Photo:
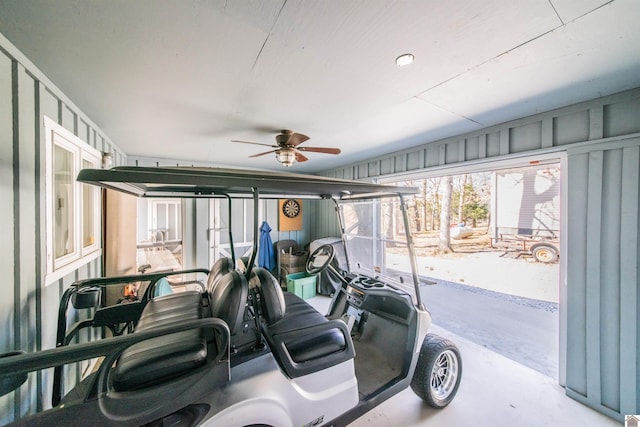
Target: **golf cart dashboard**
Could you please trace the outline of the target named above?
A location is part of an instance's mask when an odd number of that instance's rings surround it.
[[[347,301],[350,306],[356,309],[372,313],[404,323],[411,321],[411,317],[414,312],[411,297],[405,293],[393,288],[377,278],[373,278],[363,275],[350,275],[348,284],[343,289],[347,297]]]

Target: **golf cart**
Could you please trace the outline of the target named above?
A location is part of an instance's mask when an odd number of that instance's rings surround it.
[[[35,353],[0,357],[0,387],[3,394],[19,386],[29,372],[54,367],[52,408],[16,422],[60,425],[81,422],[88,425],[139,425],[292,426],[345,425],[409,386],[428,404],[439,409],[449,404],[457,392],[462,372],[459,350],[450,341],[428,333],[432,318],[423,305],[404,197],[414,193],[415,189],[304,175],[208,168],[165,168],[121,167],[108,170],[88,169],[81,171],[77,180],[142,197],[226,198],[229,208],[236,199],[253,199],[253,249],[249,258],[238,264],[232,245],[231,257],[218,259],[212,268],[82,280],[71,285],[64,294],[59,309],[57,348]],[[324,244],[311,253],[305,267],[308,274],[317,274],[329,268],[340,280],[325,316],[300,297],[284,290],[268,270],[254,266],[258,251],[259,199],[314,199],[336,208],[349,269],[339,272],[332,264],[334,246]],[[99,360],[70,390],[67,365],[88,359]],[[110,290],[134,283],[137,287],[136,297],[108,303]],[[168,295],[156,296],[156,288],[165,280],[176,290]],[[92,315],[74,322],[74,310],[86,310]],[[93,339],[77,344],[80,333]]]

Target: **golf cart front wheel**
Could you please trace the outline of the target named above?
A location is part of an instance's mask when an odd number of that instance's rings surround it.
[[[433,334],[428,334],[423,343],[411,384],[413,391],[430,406],[437,409],[443,408],[451,402],[457,393],[462,373],[462,365],[459,351],[455,344],[448,340]]]

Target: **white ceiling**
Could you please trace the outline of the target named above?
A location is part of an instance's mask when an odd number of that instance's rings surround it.
[[[636,0],[401,0],[101,0],[0,0],[0,31],[128,154],[215,163],[226,166],[282,169],[273,155],[248,159],[267,148],[229,142],[233,139],[272,144],[279,129],[291,129],[312,137],[303,145],[339,147],[341,156],[305,152],[310,161],[294,165],[290,170],[309,173],[328,169],[555,108],[640,86],[640,2]],[[416,62],[400,69],[394,62],[397,55],[413,52]]]

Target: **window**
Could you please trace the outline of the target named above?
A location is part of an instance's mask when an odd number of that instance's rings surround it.
[[[100,255],[100,195],[98,187],[76,182],[77,173],[83,168],[98,168],[100,163],[100,153],[49,118],[44,117],[46,153],[46,177],[45,181],[46,201],[46,242],[47,252],[46,263],[47,267],[45,283],[49,284],[94,259]]]
[[[182,221],[182,212],[183,208],[181,199],[172,199],[140,198],[138,202],[138,233],[137,256],[138,270],[147,273],[159,271],[181,270],[183,262]]]
[[[176,240],[181,240],[182,231],[181,228],[181,200],[177,199],[149,199],[151,206],[149,213],[149,222],[151,226],[150,232],[154,233],[157,240],[167,241]]]

